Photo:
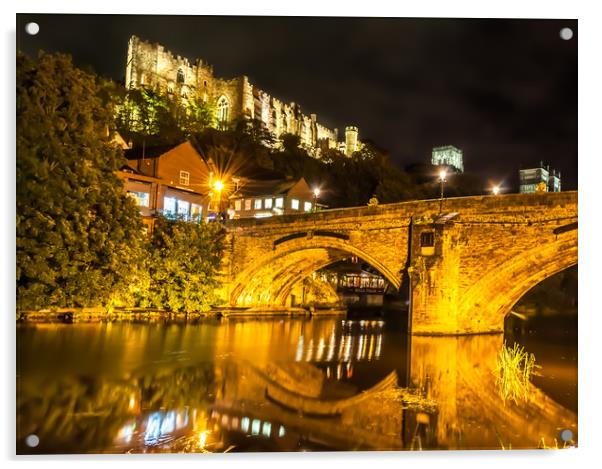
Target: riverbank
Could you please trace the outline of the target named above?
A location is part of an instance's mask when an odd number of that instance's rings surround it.
[[[62,308],[33,311],[18,311],[16,315],[17,322],[60,322],[65,323],[88,322],[141,321],[168,320],[186,320],[206,318],[237,317],[301,317],[324,316],[338,316],[346,314],[346,309],[338,307],[329,308],[297,307],[251,308],[217,307],[205,312],[177,312],[143,308],[114,309],[110,312],[103,308]]]

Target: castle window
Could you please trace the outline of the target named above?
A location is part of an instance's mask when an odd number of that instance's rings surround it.
[[[184,73],[182,69],[178,69],[177,76],[177,80],[176,80],[178,84],[183,84],[185,80]]]
[[[221,96],[217,103],[217,120],[222,128],[226,122],[227,124],[229,112],[229,104],[228,100],[225,96]]]

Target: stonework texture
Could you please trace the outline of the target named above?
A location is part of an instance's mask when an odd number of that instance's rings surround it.
[[[277,138],[287,133],[299,136],[301,144],[317,157],[321,150],[332,148],[340,149],[349,156],[361,147],[358,137],[358,127],[347,127],[340,143],[338,129],[331,129],[319,123],[316,114],[304,115],[299,104],[293,102],[287,103],[272,96],[251,83],[246,75],[227,80],[215,77],[212,66],[199,59],[191,62],[186,58],[175,56],[159,44],[153,44],[134,36],[129,39],[125,80],[127,89],[136,89],[144,86],[161,92],[176,93],[186,98],[192,98],[213,104],[216,109],[218,126],[222,126],[239,119],[255,119],[261,121]]]
[[[444,200],[441,215],[438,200],[420,201],[283,216],[266,219],[247,219],[228,222],[229,242],[222,270],[224,304],[249,307],[286,305],[294,285],[310,276],[315,271],[337,261],[355,255],[377,268],[395,288],[399,289],[404,279],[409,279],[411,327],[413,334],[457,334],[502,331],[504,317],[527,291],[546,278],[577,263],[577,192],[549,193],[467,197]],[[423,246],[425,237],[433,240],[433,247]]]

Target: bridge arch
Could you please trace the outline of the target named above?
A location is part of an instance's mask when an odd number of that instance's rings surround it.
[[[392,271],[379,260],[347,240],[317,236],[293,239],[275,246],[272,251],[256,259],[246,268],[235,276],[230,295],[230,302],[232,306],[284,305],[294,285],[299,281],[316,271],[333,263],[351,256],[356,256],[369,264],[379,271],[395,288],[399,289],[401,282],[401,273]]]
[[[578,263],[578,237],[577,230],[558,235],[554,241],[543,243],[510,258],[487,273],[463,295],[463,304],[458,312],[458,330],[502,331],[505,316],[510,312],[512,307],[532,288],[544,280]]]

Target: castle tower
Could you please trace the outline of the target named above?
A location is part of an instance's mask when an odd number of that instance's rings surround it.
[[[358,148],[358,128],[354,126],[347,126],[345,129],[345,153],[349,158]]]

